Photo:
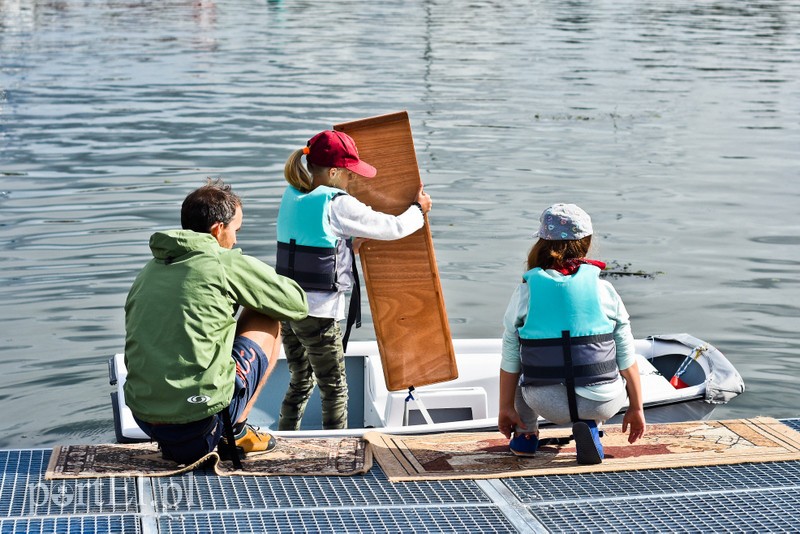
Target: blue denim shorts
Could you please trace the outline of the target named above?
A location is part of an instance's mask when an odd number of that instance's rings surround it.
[[[214,450],[224,434],[224,425],[221,412],[200,420],[182,424],[151,424],[134,417],[137,423],[148,436],[159,443],[164,457],[182,464],[191,464]],[[236,362],[236,383],[233,397],[227,409],[234,424],[238,421],[268,368],[269,360],[259,345],[248,338],[241,336],[236,336],[231,356]]]

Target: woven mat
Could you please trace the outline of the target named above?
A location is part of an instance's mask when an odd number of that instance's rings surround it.
[[[507,439],[497,432],[432,434],[428,435],[390,435],[372,432],[364,436],[372,446],[374,457],[391,482],[402,481],[470,478],[474,479],[601,472],[791,460],[800,460],[800,433],[772,418],[760,417],[751,419],[691,422],[649,425],[645,436],[632,445],[627,442],[627,434],[622,434],[620,425],[604,425],[605,435],[602,439],[606,457],[600,465],[577,465],[574,440],[564,445],[548,445],[540,448],[533,458],[518,458],[509,451]],[[542,428],[539,439],[570,436],[570,429]]]
[[[272,451],[264,453],[250,453],[242,462],[242,470],[235,469],[230,461],[222,461],[216,452],[211,453],[191,465],[180,465],[162,458],[155,443],[55,446],[44,478],[53,479],[141,476],[158,477],[180,474],[204,466],[211,466],[218,475],[247,475],[266,476],[285,475],[346,476],[368,472],[372,465],[371,449],[365,440],[355,437],[343,438],[277,438],[277,447]]]

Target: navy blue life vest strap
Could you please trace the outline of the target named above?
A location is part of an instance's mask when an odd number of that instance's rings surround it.
[[[291,239],[289,243],[277,242],[278,258],[276,264],[276,273],[294,279],[303,289],[310,290],[336,291],[336,273],[314,273],[309,268],[309,262],[317,261],[321,258],[329,258],[333,266],[337,248],[329,248],[298,245],[295,239]],[[297,265],[298,257],[302,263]]]
[[[582,365],[574,365],[572,369],[573,378],[590,377],[606,374],[616,369],[616,363],[612,361],[610,362],[604,362]],[[542,379],[556,380],[564,377],[563,371],[563,367],[550,367],[530,365],[523,365],[523,370],[529,375]]]
[[[615,361],[605,361],[590,364],[576,365],[569,365],[572,379],[585,377],[602,376],[617,369]],[[556,380],[567,376],[564,372],[564,368],[559,366],[539,366],[527,364],[523,364],[524,374],[542,379],[549,379]],[[570,347],[578,345],[601,343],[613,340],[613,334],[606,334],[570,337]],[[526,346],[544,347],[555,346],[564,346],[564,338],[535,339],[520,339],[520,344]]]
[[[575,377],[572,362],[570,331],[565,329],[562,333],[562,343],[564,362],[564,375],[566,384],[570,417],[573,423],[578,421],[577,400],[575,390]]]
[[[352,264],[353,286],[352,287],[345,332],[343,338],[343,350],[346,351],[347,345],[353,325],[357,328],[361,328],[361,301],[360,284],[357,266],[357,259],[350,243],[347,244],[351,254]]]
[[[605,342],[613,340],[613,336],[612,332],[607,334],[600,334],[574,337],[570,338],[572,345],[580,345]],[[527,346],[536,346],[541,347],[562,345],[563,341],[563,337],[558,338],[536,339],[528,339],[520,338],[520,344]]]
[[[288,268],[287,277],[294,279],[295,277],[295,259],[297,246],[296,239],[291,239],[289,245],[288,249],[289,253],[288,264]],[[278,245],[279,249],[281,247],[282,243],[279,242]]]

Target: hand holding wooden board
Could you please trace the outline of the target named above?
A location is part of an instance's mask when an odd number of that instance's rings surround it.
[[[361,263],[387,389],[394,391],[452,380],[459,377],[430,230],[426,215],[424,227],[407,237],[393,241],[368,240],[360,246]],[[398,215],[406,211],[417,196],[421,183],[408,116],[405,111],[336,125],[334,129],[349,134],[356,142],[360,157],[377,168],[378,175],[372,179],[358,178],[350,181],[348,192],[377,211]]]

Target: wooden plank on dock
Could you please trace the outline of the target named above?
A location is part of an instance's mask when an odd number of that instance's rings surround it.
[[[393,241],[368,240],[360,249],[361,263],[387,388],[394,391],[452,380],[459,377],[428,220],[426,215],[424,227],[404,239]],[[347,133],[356,141],[360,157],[377,168],[377,176],[371,179],[359,178],[350,182],[349,193],[376,210],[396,215],[403,213],[416,198],[421,182],[408,115],[401,112],[336,125],[334,129]]]

